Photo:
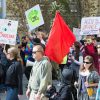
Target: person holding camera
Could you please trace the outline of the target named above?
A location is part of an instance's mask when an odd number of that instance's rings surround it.
[[[64,65],[64,67],[61,73],[62,79],[60,90],[57,92],[56,93],[56,88],[53,86],[48,86],[48,87],[47,91],[45,95],[50,99],[48,100],[77,100],[77,91],[74,85],[75,81],[77,81],[77,76],[74,70],[70,68],[66,65]]]

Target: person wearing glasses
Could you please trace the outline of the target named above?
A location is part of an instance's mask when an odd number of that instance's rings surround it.
[[[22,70],[22,65],[20,60],[19,62],[19,58],[18,49],[16,47],[12,47],[10,48],[9,48],[6,55],[9,63],[9,68],[7,69],[6,76],[6,82],[5,83],[7,87],[7,93],[6,100],[19,100],[19,97],[23,94],[22,83],[22,75],[23,77]]]
[[[99,75],[97,71],[95,71],[94,62],[93,58],[90,56],[86,56],[84,59],[84,61],[80,68],[79,77],[78,85],[79,83],[78,90],[78,100],[95,100],[97,87],[99,82]]]
[[[33,63],[33,67],[30,74],[30,80],[29,78],[28,88],[26,92],[26,96],[30,99],[28,100],[47,100],[49,99],[44,96],[44,95],[46,91],[47,87],[47,86],[52,84],[52,68],[51,64],[49,60],[45,55],[44,57],[44,50],[42,46],[41,45],[37,45],[33,47],[33,49],[32,53],[33,57],[35,60],[34,65]]]

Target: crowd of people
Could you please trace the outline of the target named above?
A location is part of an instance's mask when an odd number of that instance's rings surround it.
[[[28,80],[28,84],[26,94],[29,100],[100,100],[100,49],[100,38],[96,36],[92,35],[88,35],[83,38],[79,41],[76,41],[70,48],[70,50],[66,64],[60,64],[59,67],[61,77],[58,73],[57,75],[61,78],[60,80],[61,82],[59,91],[58,92],[52,82],[53,80],[53,74],[54,76],[53,70],[56,69],[51,60],[46,56],[45,55],[45,46],[48,39],[45,33],[40,31],[33,34],[32,36],[30,33],[26,35],[21,38],[21,44],[16,47],[0,44],[0,89],[4,88],[6,92],[6,100],[19,100],[20,97],[23,93],[23,88],[22,90],[23,85],[22,81],[24,72]],[[57,73],[58,69],[54,71]]]

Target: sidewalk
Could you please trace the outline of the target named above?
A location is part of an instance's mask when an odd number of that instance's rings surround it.
[[[23,76],[23,94],[19,100],[28,100],[25,94],[26,93],[26,89],[28,88],[26,88],[28,80],[26,78],[24,74]],[[56,88],[58,92],[60,85],[60,84],[57,80],[53,80],[53,84]],[[5,99],[6,97],[6,93],[0,93],[0,100],[7,100]]]
[[[24,74],[23,79],[23,94],[19,100],[28,100],[25,94],[26,90],[27,82],[28,82]],[[7,100],[5,99],[6,97],[6,93],[0,93],[0,100]]]

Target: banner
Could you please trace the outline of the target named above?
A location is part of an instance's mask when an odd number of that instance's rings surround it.
[[[87,18],[82,18],[81,23],[81,30],[80,34],[83,35],[90,35],[99,34],[100,32],[100,17],[85,17]]]
[[[16,38],[18,25],[18,21],[9,20],[5,19],[0,19],[0,43],[6,44],[15,45],[16,43]]]
[[[79,41],[81,40],[82,36],[80,34],[81,29],[77,28],[73,28],[73,32],[76,37],[76,40]]]
[[[44,22],[41,11],[39,5],[38,5],[34,6],[34,7],[30,9],[25,12],[26,17],[29,27],[30,32],[31,31],[36,28],[44,24]]]

